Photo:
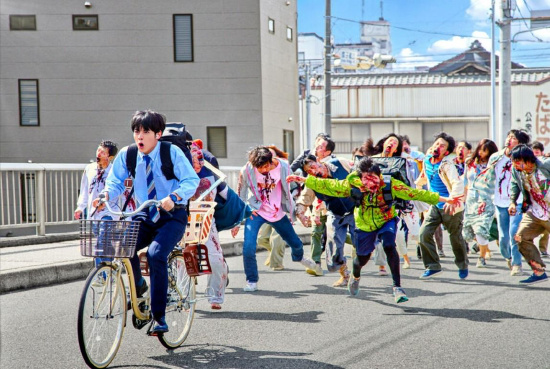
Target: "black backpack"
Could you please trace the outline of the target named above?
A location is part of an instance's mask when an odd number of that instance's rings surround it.
[[[192,159],[189,147],[189,143],[192,139],[192,137],[186,129],[185,125],[182,123],[170,122],[172,123],[167,123],[164,131],[159,141],[161,141],[160,152],[161,164],[161,168],[164,175],[168,180],[174,179],[178,179],[174,173],[174,167],[171,159],[170,150],[170,146],[173,144],[181,149],[191,164],[192,164]],[[138,149],[136,144],[133,144],[128,147],[126,159],[127,168],[132,177],[135,178],[135,174],[137,159],[137,155]]]
[[[374,163],[378,165],[381,171],[385,185],[382,191],[385,203],[390,207],[394,204],[396,209],[402,212],[407,213],[411,212],[413,208],[413,204],[409,201],[393,197],[391,187],[391,178],[397,179],[406,185],[411,186],[407,176],[406,159],[401,157],[371,157]],[[351,199],[355,202],[355,206],[361,206],[365,193],[361,192],[357,187],[352,187],[350,195]]]

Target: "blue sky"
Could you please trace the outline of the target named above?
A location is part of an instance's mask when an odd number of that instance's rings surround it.
[[[487,50],[491,49],[491,29],[490,14],[491,0],[383,0],[383,18],[390,22],[393,53],[399,63],[394,67],[403,68],[411,68],[415,66],[426,65],[432,66],[467,49],[474,39],[478,39]],[[378,20],[381,14],[380,0],[332,0],[332,31],[335,43],[360,42],[360,26],[358,22],[362,20]],[[512,46],[512,60],[529,67],[550,67],[550,28],[534,31],[534,35],[529,32],[518,33]],[[325,33],[325,0],[298,0],[298,32],[314,32],[323,38]],[[550,0],[516,0],[517,7],[513,14],[513,18],[529,18],[531,10],[550,10]],[[527,29],[528,21],[513,21],[512,35]],[[500,28],[496,27],[496,46],[497,54],[500,47],[498,41]],[[544,42],[538,41],[536,37]]]

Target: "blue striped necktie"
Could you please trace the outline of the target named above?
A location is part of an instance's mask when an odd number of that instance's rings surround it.
[[[155,200],[157,199],[156,195],[156,191],[154,181],[153,171],[152,170],[151,159],[148,155],[144,155],[144,159],[146,164],[146,172],[147,184],[148,198],[149,200],[153,199]],[[153,205],[149,210],[149,215],[152,221],[156,223],[160,217],[158,209]]]

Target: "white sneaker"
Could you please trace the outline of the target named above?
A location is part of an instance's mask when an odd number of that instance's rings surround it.
[[[300,262],[306,269],[315,269],[317,265],[314,261],[304,256]]]
[[[406,260],[403,264],[403,269],[410,269],[410,262],[409,264]]]
[[[387,270],[384,268],[378,270],[378,275],[383,276],[387,276],[388,274]]]
[[[512,276],[522,276],[524,273],[522,267],[518,265],[513,265],[510,274]]]
[[[256,291],[258,290],[257,283],[255,282],[251,282],[247,281],[247,283],[245,287],[244,286],[243,291],[247,292],[251,292]]]
[[[323,270],[321,266],[321,264],[316,264],[316,267],[312,269],[308,268],[306,270],[307,273],[311,275],[318,276],[323,276]]]

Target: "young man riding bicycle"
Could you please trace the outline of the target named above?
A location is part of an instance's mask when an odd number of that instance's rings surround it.
[[[149,110],[135,112],[131,122],[134,140],[138,150],[136,162],[135,177],[133,181],[136,201],[140,204],[150,199],[160,200],[160,208],[150,208],[142,217],[138,216],[133,220],[141,220],[135,254],[131,259],[138,297],[142,296],[148,289],[147,283],[141,274],[139,259],[136,252],[148,246],[147,256],[150,269],[151,293],[151,311],[155,322],[151,334],[155,336],[169,331],[165,320],[166,300],[166,293],[168,285],[167,258],[169,254],[184,235],[187,222],[187,210],[185,206],[198,187],[199,179],[182,150],[173,144],[170,148],[170,154],[176,179],[167,179],[161,168],[160,145],[159,140],[165,128],[165,117],[159,113]],[[127,166],[127,155],[128,147],[123,147],[113,163],[113,167],[107,178],[104,192],[106,200],[115,198],[124,192],[124,182],[130,173]]]

